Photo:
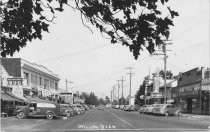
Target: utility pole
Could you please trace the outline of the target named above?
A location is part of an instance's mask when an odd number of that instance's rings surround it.
[[[111,104],[113,104],[112,101],[112,89],[111,92]]]
[[[66,78],[66,92],[68,92],[67,82],[68,83],[72,83],[74,82],[69,82]]]
[[[129,96],[130,94],[129,101],[129,105],[131,105],[131,78],[134,73],[132,73],[132,69],[135,69],[131,67],[129,67],[125,69],[129,69],[131,71],[128,73],[126,73],[130,75],[130,87]]]
[[[166,104],[166,72],[167,58],[168,57],[166,51],[170,51],[172,50],[167,50],[166,47],[167,44],[171,44],[172,43],[168,43],[164,42],[162,45],[162,50],[163,54],[159,54],[155,53],[154,55],[164,55],[164,104]],[[168,39],[166,40],[162,40],[165,41],[170,41]]]
[[[118,106],[119,104],[119,92],[120,86],[119,81],[121,80],[117,80],[118,82]]]
[[[123,82],[126,80],[123,80],[123,75],[121,80],[120,80],[122,83],[122,105],[124,105],[123,96]]]

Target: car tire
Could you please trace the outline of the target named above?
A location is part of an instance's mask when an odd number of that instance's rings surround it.
[[[169,112],[165,112],[165,116],[168,117],[169,116]]]
[[[66,112],[66,117],[70,117],[71,115],[71,113],[70,112]]]
[[[19,119],[23,119],[25,116],[24,112],[18,112],[17,115],[18,120]]]
[[[182,112],[178,112],[177,116],[178,115],[180,118],[182,116]]]
[[[48,112],[47,114],[46,112],[46,117],[48,120],[52,120],[53,118],[53,113],[52,112]]]

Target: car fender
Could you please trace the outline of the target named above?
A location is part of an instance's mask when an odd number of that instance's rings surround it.
[[[53,116],[57,116],[59,113],[57,115],[52,111],[49,110],[45,112],[45,114],[49,113],[53,113]]]
[[[179,112],[183,112],[183,110],[176,110],[175,114],[177,115]]]
[[[18,112],[23,112],[23,110],[19,110],[21,109],[17,110],[15,114],[20,113]]]

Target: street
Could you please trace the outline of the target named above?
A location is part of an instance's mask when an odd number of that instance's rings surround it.
[[[107,131],[130,131],[128,132],[135,131],[209,131],[208,126],[209,128],[209,122],[205,121],[200,121],[188,119],[189,118],[170,116],[169,117],[150,115],[140,114],[137,112],[126,112],[121,110],[115,109],[106,109],[102,110],[94,109],[90,109],[85,114],[79,115],[74,116],[69,119],[58,119],[48,120],[44,118],[36,118],[18,119],[15,117],[11,117],[1,118],[1,126],[2,132],[7,132],[38,131],[87,131],[85,130],[92,131],[102,131],[100,130]]]

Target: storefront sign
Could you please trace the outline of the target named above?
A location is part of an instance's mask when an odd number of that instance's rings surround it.
[[[13,86],[12,89],[12,93],[16,96],[22,99],[23,97],[23,91],[22,86]]]
[[[201,90],[204,91],[210,91],[210,85],[205,85],[207,86],[202,86]]]
[[[198,95],[198,91],[188,91],[184,92],[180,92],[180,96],[192,96],[196,95],[197,96]]]
[[[7,78],[8,84],[9,85],[22,85],[23,79],[21,78]]]
[[[179,88],[179,92],[182,93],[180,92],[185,92],[198,91],[200,88],[200,84],[196,84],[194,85],[190,85],[182,87]]]

